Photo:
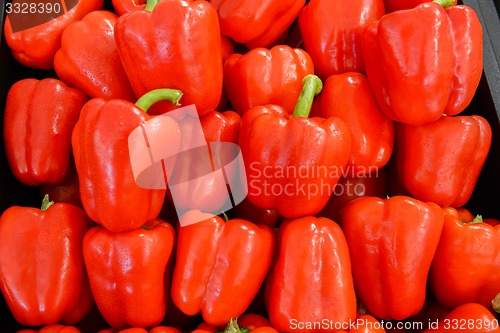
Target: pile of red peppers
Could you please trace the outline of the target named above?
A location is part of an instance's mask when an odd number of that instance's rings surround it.
[[[39,189],[41,207],[13,206],[0,213],[0,290],[22,333],[120,333],[435,332],[500,332],[495,313],[500,307],[500,215],[482,217],[467,206],[489,152],[493,135],[489,123],[469,107],[482,76],[482,28],[474,9],[450,0],[210,0],[112,0],[81,0],[66,13],[41,25],[13,32],[8,14],[3,27],[6,44],[19,64],[46,72],[44,79],[24,78],[9,89],[4,112],[4,148],[11,172],[20,183]],[[178,217],[170,189],[139,187],[131,167],[128,137],[133,130],[169,112],[194,103],[207,143],[229,142],[240,146],[248,193],[244,201],[217,215],[204,211],[203,201],[220,197],[220,190],[210,181],[185,188],[196,199],[185,199],[183,205],[191,209]],[[178,149],[190,135],[188,127],[181,127],[173,117],[161,125],[165,145]],[[183,160],[180,171],[195,171],[203,161]],[[210,163],[217,164],[224,157],[212,155]],[[183,218],[201,222],[181,226]]]

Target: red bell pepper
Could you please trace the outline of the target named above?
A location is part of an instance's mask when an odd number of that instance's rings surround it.
[[[446,116],[434,122],[419,126],[404,125],[400,123],[396,124],[395,139],[396,144],[394,154],[398,178],[404,188],[416,198],[421,200],[434,202],[443,207],[449,206],[458,207],[462,206],[469,200],[487,156],[490,148],[492,135],[490,126],[486,120],[479,116]]]
[[[234,42],[228,37],[222,34],[221,35],[221,54],[222,62],[223,66],[228,57],[234,53]]]
[[[384,3],[387,14],[388,13],[399,10],[411,9],[423,3],[427,2],[431,2],[433,0],[384,0]],[[457,0],[455,0],[453,4],[453,5],[457,5]]]
[[[337,327],[343,327],[356,320],[356,299],[351,271],[351,263],[349,251],[346,240],[338,224],[326,218],[317,218],[308,216],[295,219],[287,220],[282,224],[278,232],[274,261],[266,281],[266,299],[267,309],[272,326],[280,332],[310,332],[335,331]],[[324,327],[311,327],[312,323],[327,323]]]
[[[229,323],[224,327],[216,327],[212,326],[205,322],[200,323],[195,330],[191,331],[191,333],[216,333],[214,332],[225,333],[278,333],[278,331],[272,327],[268,319],[261,315],[250,313],[246,313],[238,318],[230,319]]]
[[[318,215],[326,217],[342,225],[342,221],[341,217],[343,209],[347,203],[359,197],[370,196],[382,198],[387,197],[388,193],[387,184],[387,173],[384,167],[377,172],[359,177],[347,174],[341,177],[336,185],[328,202]]]
[[[166,298],[168,294],[168,272],[167,267],[173,248],[175,237],[174,227],[158,219],[147,224],[142,228],[115,233],[107,230],[101,226],[97,226],[89,230],[83,241],[83,254],[93,295],[100,312],[109,325],[115,328],[122,329],[129,327],[151,327],[157,325],[163,320],[166,309]]]
[[[38,188],[40,196],[42,197],[46,194],[56,202],[63,202],[71,204],[75,206],[83,208],[80,197],[79,183],[78,176],[75,169],[74,171],[67,181],[59,185],[40,185]]]
[[[173,275],[171,291],[173,301],[180,310],[188,315],[194,315],[200,312],[207,323],[214,326],[225,325],[231,319],[243,314],[258,291],[267,273],[272,259],[274,242],[274,235],[270,228],[264,225],[256,225],[245,220],[235,219],[226,222],[219,217],[193,210],[184,214],[180,219],[194,219],[201,222],[185,226],[179,228],[176,253],[176,261]]]
[[[388,333],[414,333],[413,331],[409,331],[409,330],[403,327],[398,327],[394,325],[391,327],[386,329],[385,331]]]
[[[227,60],[224,67],[224,84],[230,101],[235,111],[242,115],[249,109],[255,106],[271,104],[280,105],[290,113],[292,113],[302,88],[302,80],[306,75],[314,73],[314,65],[309,55],[301,49],[294,49],[285,45],[278,45],[269,50],[261,48],[252,50],[245,54],[232,54]]]
[[[349,323],[352,325],[345,325],[350,328],[349,330],[345,330],[337,331],[337,333],[345,333],[349,332],[354,333],[385,333],[384,325],[371,315],[363,314],[365,315],[359,315],[353,323]]]
[[[496,226],[500,224],[500,220],[493,218],[485,218],[484,217],[483,222],[489,224],[493,226]]]
[[[394,141],[394,122],[380,110],[374,98],[368,79],[363,74],[352,72],[329,76],[320,95],[319,117],[337,117],[343,120],[348,127],[351,134],[351,154],[346,173],[350,176],[358,177],[377,171],[387,164],[392,153]]]
[[[450,311],[441,305],[436,301],[431,293],[429,293],[426,299],[424,306],[416,315],[409,318],[406,322],[409,322],[408,327],[412,329],[412,333],[421,333],[432,326],[437,322],[441,321]]]
[[[269,321],[265,317],[260,316],[258,316],[262,318],[255,318],[255,317],[251,320],[247,320],[248,317],[246,318],[231,319],[224,330],[220,330],[220,332],[227,333],[251,333],[249,332],[256,333],[280,333],[270,325]],[[242,322],[247,321],[251,322],[251,326],[245,326]],[[254,318],[256,320],[256,322],[254,322]],[[256,314],[252,316],[257,316]],[[262,322],[266,321],[267,323]]]
[[[304,8],[299,17],[299,25],[305,49],[310,55],[314,63],[316,75],[325,80],[329,75],[351,72],[365,72],[364,57],[362,47],[362,35],[367,25],[380,19],[385,14],[383,0],[365,0],[359,1],[339,0],[335,1],[327,0],[311,0]]]
[[[16,332],[18,333],[80,333],[81,331],[75,327],[73,326],[68,326],[57,324],[53,324],[55,325],[48,325],[43,327],[39,330],[28,329],[24,329],[19,331]]]
[[[195,331],[201,332],[205,332],[214,333],[217,331],[222,329],[224,327],[216,327],[207,323],[204,321],[197,325]]]
[[[72,325],[80,321],[91,309],[93,302],[81,249],[84,236],[89,226],[89,221],[83,209],[64,203],[53,203],[46,195],[40,208],[14,206],[6,209],[0,218],[0,289],[15,319],[24,326],[39,326],[60,323]]]
[[[381,110],[393,120],[413,125],[419,125],[435,121],[444,114],[453,115],[461,113],[470,102],[479,83],[482,72],[482,30],[478,17],[469,6],[454,6],[446,10],[441,5],[434,2],[427,2],[412,9],[393,12],[384,16],[376,23],[370,25],[365,32],[363,42],[363,52],[365,56],[366,72]],[[452,1],[443,1],[449,5]]]
[[[253,1],[245,0],[211,0],[212,5],[216,8],[220,23],[221,32],[235,41],[239,43],[244,44],[251,49],[261,47],[270,47],[288,28],[299,14],[305,4],[305,0],[288,0],[276,1],[270,0],[260,1],[258,4]]]
[[[488,309],[481,305],[476,303],[467,303],[454,309],[440,321],[436,322],[436,327],[432,327],[423,332],[428,333],[434,332],[439,333],[467,332],[472,333],[499,333],[500,331],[498,320]]]
[[[472,222],[475,218],[475,217],[468,209],[461,207],[460,207],[456,209],[459,217],[460,221],[465,222]]]
[[[289,31],[285,41],[284,44],[288,45],[294,48],[299,48],[304,49],[304,46],[302,36],[300,30],[299,24],[297,18],[292,24],[289,29]]]
[[[281,218],[275,209],[263,209],[253,205],[246,197],[242,202],[235,206],[232,212],[236,218],[247,220],[256,224],[263,224],[267,225],[272,228],[276,227],[280,222]]]
[[[362,197],[349,202],[344,208],[342,214],[342,224],[351,256],[354,282],[359,299],[369,313],[378,318],[402,320],[418,313],[423,306],[426,296],[426,282],[429,271],[440,237],[443,227],[444,214],[441,208],[433,203],[427,203],[408,197],[397,196],[387,199],[373,197]]]
[[[500,291],[500,226],[494,227],[486,223],[479,217],[470,222],[464,222],[458,217],[446,213],[443,231],[432,265],[430,273],[431,287],[438,302],[449,309],[452,309],[466,303],[478,303],[489,308],[493,299]]]
[[[84,105],[79,119],[74,129],[72,137],[72,144],[76,167],[79,178],[80,196],[85,210],[91,219],[112,231],[117,232],[141,227],[145,223],[154,219],[158,216],[164,201],[166,190],[162,189],[150,189],[139,187],[134,177],[130,160],[128,137],[132,131],[152,118],[146,112],[151,104],[159,100],[171,100],[175,105],[182,95],[180,91],[166,89],[154,91],[144,96],[151,99],[152,103],[143,104],[144,98],[138,101],[139,107],[127,101],[117,99],[107,100],[99,98],[91,100]],[[179,126],[173,119],[167,118],[161,128],[168,136],[171,147],[176,151],[179,144]]]
[[[11,50],[13,57],[18,61],[25,66],[44,70],[53,68],[53,63],[55,54],[61,45],[61,37],[64,30],[70,23],[81,19],[88,13],[102,8],[103,4],[103,0],[79,0],[71,10],[66,11],[62,5],[61,11],[65,11],[62,15],[52,20],[53,15],[57,14],[54,8],[51,14],[47,8],[46,12],[41,13],[37,12],[38,17],[47,14],[46,21],[36,26],[25,29],[19,30],[11,23],[11,14],[7,15],[4,26],[4,33],[6,41]],[[23,16],[30,15],[22,12],[17,14]],[[36,15],[31,14],[32,18],[36,20]],[[40,8],[36,7],[37,11]]]
[[[242,119],[239,142],[245,164],[248,187],[247,197],[252,204],[265,209],[276,209],[281,216],[290,218],[316,214],[325,206],[338,180],[343,173],[349,157],[351,144],[351,137],[345,122],[338,118],[307,118],[314,95],[321,91],[322,83],[316,76],[311,75],[304,77],[304,88],[293,115],[289,115],[283,107],[277,105],[257,106],[247,111]],[[268,133],[273,133],[272,139]]]
[[[85,92],[89,97],[94,98],[98,97],[124,99],[131,101],[136,99],[118,54],[114,34],[114,27],[118,17],[114,14],[106,11],[95,11],[86,15],[82,20],[71,23],[62,33],[61,47],[57,52],[54,59],[54,68],[58,77],[64,82]]]
[[[176,158],[174,169],[168,180],[176,184],[175,195],[176,195],[175,206],[177,213],[194,209],[205,211],[218,211],[223,210],[228,197],[225,176],[221,173],[212,173],[207,176],[207,169],[211,170],[212,166],[223,166],[225,161],[231,160],[231,150],[216,146],[210,146],[209,150],[198,151],[201,153],[181,154]],[[207,144],[225,142],[237,144],[241,118],[235,111],[220,112],[212,111],[202,116],[199,120]],[[200,138],[194,134],[193,126],[198,126],[198,119],[191,120],[182,120],[181,133],[184,134],[178,151],[189,151]],[[169,191],[169,200],[173,201]]]
[[[112,0],[112,4],[115,12],[119,16],[136,11],[144,10],[146,7],[147,1],[143,0]]]
[[[40,81],[36,79],[24,79],[17,82],[12,86],[8,93],[4,117],[4,136],[7,159],[14,176],[23,183],[32,186],[42,184],[56,185],[65,182],[74,170],[71,155],[71,133],[79,117],[81,108],[88,99],[83,92],[69,87],[59,80],[48,78]]]
[[[129,328],[122,330],[110,329],[101,331],[98,333],[152,333],[180,333],[182,332],[178,329],[174,327],[162,326],[158,326],[153,328],[149,331],[143,328]]]
[[[238,326],[252,330],[256,328],[269,326],[271,325],[268,319],[265,317],[261,315],[253,313],[246,313],[238,318],[237,317],[237,322]]]
[[[234,111],[228,111],[222,112],[212,111],[200,118],[200,121],[205,138],[207,143],[214,142],[229,142],[236,143],[238,140],[239,130],[241,121],[241,117]]]
[[[183,91],[183,105],[195,104],[200,116],[214,110],[218,104],[221,96],[223,72],[221,58],[221,40],[217,14],[213,6],[208,2],[201,0],[192,1],[180,0],[150,0],[145,9],[120,16],[115,27],[115,36],[119,54],[134,91],[137,97],[155,89],[168,87]],[[160,103],[151,111],[155,114],[165,112],[177,107],[167,103]]]

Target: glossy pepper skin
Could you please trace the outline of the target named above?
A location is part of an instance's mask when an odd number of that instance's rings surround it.
[[[267,278],[265,292],[267,309],[272,326],[280,332],[292,332],[298,330],[302,332],[318,332],[323,330],[314,330],[299,326],[299,323],[311,323],[324,320],[340,325],[348,324],[356,319],[356,299],[351,271],[351,263],[349,251],[345,237],[339,225],[329,219],[308,216],[284,221],[277,234],[277,244],[273,264]]]
[[[349,332],[354,333],[385,333],[386,331],[381,323],[377,319],[370,315],[364,314],[365,315],[360,315],[356,318],[355,325],[353,325],[352,329],[348,330],[337,331],[336,333],[345,333]],[[346,326],[347,328],[351,328],[351,326]]]
[[[431,2],[431,0],[384,0],[384,3],[387,14],[388,13],[399,10],[411,9],[421,4],[427,2]],[[453,5],[457,5],[457,0],[455,0]]]
[[[162,189],[150,189],[139,187],[134,178],[130,157],[128,138],[132,131],[152,118],[142,109],[128,101],[116,99],[108,100],[98,98],[91,100],[84,105],[79,119],[72,134],[72,144],[76,167],[79,179],[80,196],[84,208],[90,218],[111,231],[116,232],[138,228],[157,217],[162,207],[165,196],[166,190]],[[168,144],[173,147],[179,147],[179,125],[169,117],[170,122],[164,124],[162,128],[167,134]],[[177,95],[175,99],[181,98]]]
[[[366,72],[381,110],[393,120],[412,125],[420,125],[435,121],[444,114],[455,115],[463,111],[470,102],[479,83],[482,71],[482,34],[481,25],[474,11],[466,6],[453,6],[446,10],[439,3],[427,2],[412,9],[397,11],[386,15],[366,29],[363,40],[363,51],[365,55]]]
[[[231,142],[236,143],[238,140],[239,130],[241,121],[241,117],[234,111],[229,110],[223,112],[213,111],[200,118],[200,121],[207,143],[214,142]]]
[[[247,220],[256,224],[263,224],[267,225],[272,228],[276,227],[280,222],[281,218],[275,209],[263,209],[253,205],[246,197],[242,202],[235,206],[231,211],[235,217]]]
[[[338,1],[322,0],[311,0],[304,8],[299,17],[299,27],[305,49],[311,57],[315,66],[315,74],[325,80],[331,75],[349,72],[365,72],[365,67],[362,46],[362,35],[367,25],[380,19],[385,14],[383,0],[368,0],[356,1],[342,0]]]
[[[489,308],[493,299],[500,291],[500,226],[493,226],[482,222],[481,217],[469,222],[464,222],[455,216],[447,214],[445,216],[443,232],[432,265],[430,275],[431,287],[438,302],[450,310],[467,303],[478,303]]]
[[[305,76],[303,93],[292,116],[281,106],[272,104],[264,106],[257,106],[247,111],[242,119],[239,142],[245,164],[248,186],[248,200],[258,207],[265,209],[276,209],[281,216],[291,218],[316,214],[326,205],[335,185],[342,174],[349,158],[351,143],[351,136],[346,124],[338,118],[307,118],[314,94],[321,92],[322,83],[316,76]],[[273,133],[272,139],[268,133]]]
[[[219,331],[226,333],[278,333],[278,331],[272,327],[268,320],[264,317],[254,314],[248,313],[239,318],[231,319],[224,329]],[[245,325],[247,323],[250,325]]]
[[[185,106],[195,104],[200,116],[214,110],[221,98],[223,73],[221,57],[221,40],[217,14],[213,6],[206,1],[164,0],[155,5],[156,1],[150,1],[151,7],[120,16],[115,27],[115,36],[119,54],[136,96],[139,97],[152,90],[165,87],[182,90],[184,94],[182,102]],[[155,114],[165,112],[177,107],[167,103],[160,103],[151,110]]]
[[[392,153],[394,142],[394,123],[379,108],[375,100],[368,80],[365,75],[354,72],[329,76],[319,97],[320,103],[319,116],[324,118],[337,117],[343,120],[348,127],[351,134],[351,153],[346,174],[360,176],[376,172],[387,164]]]
[[[231,319],[243,314],[257,293],[269,269],[273,255],[274,235],[270,228],[264,225],[256,225],[248,221],[237,219],[225,221],[219,217],[193,210],[184,214],[181,219],[195,219],[201,222],[179,227],[176,254],[176,261],[173,274],[171,290],[173,302],[181,311],[188,315],[194,315],[200,312],[207,323],[214,326],[225,325]]]
[[[175,238],[174,228],[169,224],[158,219],[147,224],[142,228],[115,233],[105,229],[101,226],[97,226],[89,230],[83,241],[83,254],[93,295],[100,312],[109,325],[118,329],[124,329],[130,327],[150,327],[158,325],[163,319],[166,311],[166,295],[168,295],[168,288],[165,283],[167,266],[172,251]]]
[[[23,183],[32,186],[43,184],[58,185],[66,181],[73,171],[71,152],[71,134],[80,114],[80,110],[87,101],[85,94],[77,89],[71,88],[57,79],[48,78],[43,80],[31,79],[24,79],[17,82],[12,86],[8,93],[4,117],[4,138],[7,157],[11,170],[16,178]]]
[[[369,174],[360,176],[347,173],[339,179],[329,200],[325,207],[321,211],[318,215],[331,219],[341,225],[342,225],[342,211],[347,203],[357,198],[365,196],[369,196],[383,198],[388,196],[388,177],[386,168],[382,168],[376,172]]]
[[[408,320],[414,323],[418,322],[424,324],[418,328],[416,333],[420,333],[431,327],[431,325],[435,325],[434,323],[441,321],[451,311],[438,303],[435,299],[432,294],[429,294],[425,302],[424,307],[416,315],[412,317]]]
[[[175,206],[178,211],[185,211],[193,209],[198,209],[202,211],[215,211],[222,209],[227,200],[227,187],[218,185],[227,183],[222,173],[213,173],[207,176],[207,162],[214,166],[225,165],[226,161],[231,160],[231,151],[212,144],[222,142],[237,144],[241,118],[236,112],[228,110],[224,112],[212,111],[199,118],[201,126],[206,142],[209,146],[208,155],[202,156],[196,153],[183,155],[179,154],[175,162],[175,169],[169,177],[169,181],[176,184],[175,197],[176,195]],[[182,138],[179,151],[188,151],[200,138],[193,134],[193,127],[198,125],[198,119],[192,119],[195,121],[182,120],[181,127]],[[205,163],[201,162],[204,158],[210,159]],[[228,179],[234,179],[233,176],[227,175]],[[173,203],[170,191],[169,192],[169,198]],[[182,181],[187,178],[190,181]]]
[[[221,32],[235,41],[244,44],[250,49],[261,47],[268,47],[280,37],[288,28],[300,13],[305,4],[305,0],[285,0],[281,1],[267,0],[257,2],[246,0],[210,0],[211,4],[216,8],[220,23]]]
[[[431,263],[435,253],[443,227],[444,214],[441,208],[433,203],[426,203],[406,196],[395,196],[388,199],[382,199],[374,197],[362,197],[349,202],[344,208],[342,214],[342,224],[351,256],[353,276],[358,297],[369,313],[378,318],[402,320],[418,313],[423,306],[426,296],[426,283]]]
[[[18,333],[80,333],[81,331],[75,327],[73,326],[68,326],[57,324],[53,324],[55,325],[48,325],[43,327],[39,330],[28,329],[24,329],[17,332]]]
[[[461,332],[480,333],[499,333],[500,329],[497,318],[492,314],[488,308],[476,303],[468,303],[457,307],[447,314],[443,319],[439,321],[437,327],[433,327],[423,332],[428,333],[434,332],[437,333]]]
[[[84,236],[89,226],[89,222],[83,209],[64,203],[51,203],[46,195],[40,208],[14,206],[5,210],[0,219],[0,289],[16,321],[25,326],[34,326],[51,325],[59,323],[72,325],[80,321],[91,309],[93,302],[81,249]]]
[[[146,8],[146,1],[144,0],[112,0],[112,4],[115,11],[118,16],[119,16],[136,11],[143,10]]]
[[[113,328],[100,331],[98,332],[101,333],[153,333],[180,333],[182,332],[178,329],[174,327],[166,326],[157,326],[149,330],[149,331],[143,328],[133,327],[135,328],[129,328],[122,330],[113,329]]]
[[[23,30],[14,32],[8,15],[5,20],[4,29],[4,33],[6,41],[11,50],[13,57],[18,61],[25,66],[45,70],[52,69],[55,54],[60,47],[63,30],[72,22],[79,20],[92,11],[101,9],[103,5],[103,0],[79,0],[75,7],[57,18],[37,26]]]
[[[396,124],[395,138],[396,144],[394,155],[398,179],[406,190],[414,197],[421,200],[434,202],[443,207],[449,206],[456,207],[463,206],[470,198],[489,151],[491,143],[491,128],[487,121],[479,116],[446,116],[434,122],[419,126],[404,125],[400,123]]]
[[[292,113],[302,88],[302,79],[309,74],[314,74],[314,65],[309,55],[303,50],[283,45],[278,45],[268,49],[260,48],[254,49],[243,55],[236,53],[229,56],[224,65],[224,84],[230,101],[235,111],[242,115],[249,109],[255,106],[271,104],[280,105],[290,113]]]
[[[79,184],[78,176],[75,169],[72,174],[69,176],[68,180],[63,183],[59,185],[42,185],[38,186],[38,191],[42,199],[45,194],[48,194],[51,199],[56,202],[63,202],[71,204],[78,207],[83,208],[80,197]]]
[[[71,23],[64,31],[62,35],[61,48],[56,52],[54,60],[54,68],[58,77],[64,82],[85,92],[90,98],[114,98],[135,101],[135,96],[118,54],[114,37],[114,27],[118,17],[109,11],[95,11],[86,15],[82,20]]]

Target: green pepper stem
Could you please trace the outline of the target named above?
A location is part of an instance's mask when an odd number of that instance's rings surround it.
[[[318,95],[321,91],[323,87],[322,81],[319,77],[315,75],[309,74],[302,79],[302,90],[299,97],[297,102],[292,116],[295,117],[303,117],[307,118],[310,112],[314,97]]]
[[[433,2],[438,4],[442,6],[445,10],[446,9],[450,7],[454,4],[454,0],[433,0]]]
[[[45,212],[46,210],[47,212],[48,208],[54,204],[54,201],[50,201],[49,196],[48,194],[45,194],[42,200],[41,210]]]
[[[479,224],[483,223],[482,215],[478,215],[470,222],[464,222],[464,224],[469,224],[467,225],[474,224]]]
[[[492,302],[493,309],[498,313],[500,313],[500,293],[496,295]]]
[[[145,10],[148,11],[152,12],[156,6],[161,0],[147,0]]]
[[[180,90],[170,89],[165,88],[163,89],[156,89],[149,92],[140,97],[135,104],[136,106],[140,108],[144,111],[147,112],[150,107],[157,102],[162,101],[170,101],[173,105],[179,106],[180,104],[178,103],[181,98],[183,94]]]
[[[473,223],[481,223],[483,222],[482,215],[477,215],[472,222]]]
[[[224,330],[218,331],[215,333],[249,333],[251,330],[249,328],[241,327],[237,324],[237,318],[231,318],[229,322]]]

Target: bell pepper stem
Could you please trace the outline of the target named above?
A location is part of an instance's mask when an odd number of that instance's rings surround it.
[[[478,215],[470,222],[463,222],[463,224],[479,224],[483,223],[482,215]]]
[[[498,313],[500,313],[500,293],[496,295],[492,302],[492,306],[494,310]]]
[[[231,318],[229,322],[224,330],[220,332],[215,332],[218,333],[249,333],[251,330],[247,328],[243,327],[239,327],[239,326],[237,323],[237,318]]]
[[[145,10],[148,11],[152,12],[156,6],[161,0],[147,0]]]
[[[170,101],[173,105],[180,106],[179,101],[183,94],[180,90],[163,88],[165,89],[156,89],[149,92],[140,97],[135,104],[136,106],[140,108],[144,111],[147,112],[150,107],[157,102],[162,101]]]
[[[446,9],[450,7],[454,4],[454,0],[433,0],[433,2],[438,4],[442,6],[445,10]]]
[[[49,196],[48,194],[45,194],[42,200],[41,210],[45,212],[46,210],[47,212],[48,208],[54,204],[54,201],[50,201]]]
[[[323,85],[321,79],[315,75],[309,74],[302,79],[302,90],[300,94],[293,113],[292,117],[303,117],[307,118],[310,112],[314,97],[318,95],[322,91]]]

